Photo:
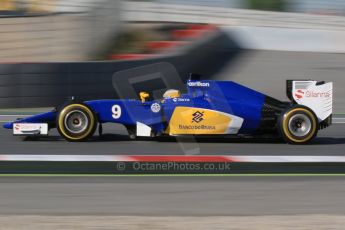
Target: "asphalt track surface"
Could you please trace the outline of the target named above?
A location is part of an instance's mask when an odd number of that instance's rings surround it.
[[[14,214],[51,215],[124,215],[159,216],[216,216],[239,215],[284,215],[317,214],[341,215],[345,214],[345,200],[343,196],[345,192],[345,176],[323,177],[272,176],[266,177],[183,177],[153,177],[137,176],[135,177],[0,177],[0,215]]]
[[[89,155],[190,155],[324,155],[328,156],[345,155],[345,124],[335,124],[323,130],[319,131],[318,137],[309,145],[291,145],[284,143],[278,139],[267,138],[261,139],[231,139],[227,138],[217,139],[208,139],[180,138],[176,140],[175,138],[168,138],[157,140],[137,140],[133,141],[128,138],[127,132],[122,126],[111,124],[107,124],[104,128],[104,136],[100,139],[97,134],[89,142],[75,143],[68,142],[61,138],[55,130],[52,130],[51,136],[42,138],[35,140],[24,140],[20,137],[12,136],[11,130],[0,128],[0,154],[21,154],[68,155],[72,154],[76,155],[80,155],[84,154]]]

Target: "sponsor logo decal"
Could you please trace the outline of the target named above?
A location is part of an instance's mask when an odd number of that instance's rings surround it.
[[[327,98],[331,96],[330,92],[317,92],[310,90],[308,90],[304,91],[299,89],[299,90],[296,91],[295,94],[296,99],[299,100],[305,97],[306,98]]]
[[[188,86],[193,87],[208,87],[211,85],[207,82],[203,82],[198,81],[194,82],[188,82]]]
[[[193,116],[192,118],[192,122],[194,122],[198,123],[202,121],[203,119],[204,121],[203,115],[204,117],[204,112],[197,111],[191,115]]]
[[[295,98],[296,96],[297,100],[302,98],[304,95],[304,91],[302,90],[297,90],[295,93]]]
[[[172,135],[183,134],[222,134],[226,133],[230,125],[231,121],[231,117],[222,113],[218,111],[200,108],[178,106],[175,109],[169,122],[169,127],[167,130],[168,133]]]
[[[214,130],[217,128],[213,125],[193,125],[183,124],[179,124],[178,127],[179,129],[186,130]],[[191,122],[194,123],[199,123],[204,120],[204,111],[200,112],[201,111],[197,111],[192,114],[192,118]]]
[[[216,128],[215,126],[211,125],[183,125],[179,124],[179,129],[190,130],[215,130]]]
[[[305,94],[306,97],[322,98],[326,98],[330,97],[331,94],[328,92],[318,92],[310,91],[306,91]]]
[[[40,130],[42,128],[40,124],[36,124],[24,123],[17,123],[16,125],[15,123],[14,129],[22,131],[38,130]]]
[[[179,101],[177,102],[188,102],[191,100],[187,98],[173,98],[173,101],[175,102]]]
[[[161,107],[158,103],[153,103],[151,106],[151,108],[152,112],[157,113],[160,111]]]

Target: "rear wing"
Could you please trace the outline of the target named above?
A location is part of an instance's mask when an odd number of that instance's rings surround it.
[[[333,82],[326,83],[323,81],[320,82],[312,80],[287,80],[287,97],[293,102],[297,104],[303,105],[311,109],[315,113],[318,118],[319,122],[324,121],[332,115],[333,105]]]

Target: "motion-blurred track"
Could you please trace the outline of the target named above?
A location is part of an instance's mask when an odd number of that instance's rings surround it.
[[[345,213],[345,201],[342,197],[345,191],[345,176],[331,177],[279,176],[259,177],[255,176],[245,177],[149,177],[135,176],[137,177],[0,177],[0,215],[14,214],[49,215],[123,215],[168,216],[213,216],[244,215],[282,215],[323,214],[332,215]]]
[[[327,155],[345,155],[345,124],[335,124],[324,130],[320,130],[317,138],[309,145],[289,145],[275,139],[213,139],[209,140],[183,139],[167,139],[158,141],[144,140],[130,141],[127,135],[127,131],[122,126],[115,126],[110,124],[104,127],[104,135],[101,139],[96,135],[91,141],[80,143],[71,143],[66,141],[59,137],[58,133],[54,130],[51,137],[44,137],[37,140],[29,140],[23,141],[21,137],[13,137],[10,130],[0,129],[0,154],[49,154],[59,155],[82,154],[95,155],[99,154],[104,155],[183,155],[187,154],[214,155]]]

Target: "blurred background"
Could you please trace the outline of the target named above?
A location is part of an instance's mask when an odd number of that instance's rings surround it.
[[[120,71],[163,62],[172,64],[183,83],[191,72],[201,73],[206,79],[233,80],[251,87],[282,100],[286,100],[285,91],[285,79],[309,79],[334,81],[338,87],[345,84],[344,76],[345,62],[345,0],[197,0],[184,1],[180,0],[133,1],[115,0],[0,0],[0,108],[33,107],[55,106],[73,95],[81,100],[119,97],[113,86],[113,75]],[[345,94],[335,87],[335,110],[340,113],[345,112]],[[162,73],[166,70],[154,70]]]
[[[324,0],[191,0],[187,1],[175,0],[140,1],[105,0],[0,0],[0,7],[0,40],[0,62],[66,61],[71,61],[144,58],[163,50],[185,44],[184,41],[197,35],[187,31],[172,31],[172,29],[203,29],[202,27],[170,28],[163,28],[165,23],[212,23],[217,25],[279,27],[306,28],[310,29],[315,28],[328,29],[333,26],[335,30],[343,29],[344,21],[336,16],[345,16],[345,0],[339,0],[330,1]],[[316,15],[332,15],[335,19],[320,17]],[[281,13],[277,12],[293,12],[304,13],[307,15]],[[131,53],[136,55],[126,55]]]

